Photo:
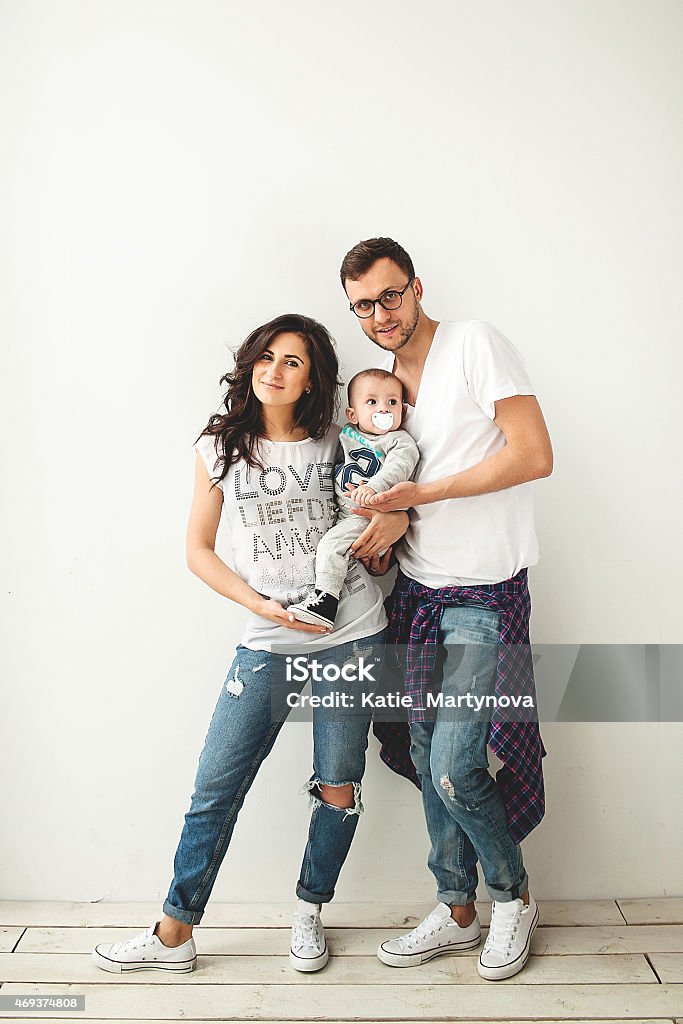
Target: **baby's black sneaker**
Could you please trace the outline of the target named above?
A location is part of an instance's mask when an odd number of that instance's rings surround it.
[[[339,602],[337,598],[330,594],[313,588],[303,600],[290,606],[287,610],[293,613],[297,620],[311,624],[323,625],[333,629]]]

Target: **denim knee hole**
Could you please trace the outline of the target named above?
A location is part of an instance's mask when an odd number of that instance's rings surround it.
[[[456,803],[461,803],[464,808],[469,812],[473,812],[478,809],[478,805],[472,806],[468,805],[466,801],[462,800],[456,792],[455,787],[448,774],[442,774],[439,779],[439,789],[446,794],[451,802]]]
[[[350,815],[359,815],[365,811],[360,797],[362,784],[351,780],[339,783],[331,783],[315,778],[305,782],[300,790],[300,794],[309,793],[309,805],[314,811],[322,805],[334,811],[344,812],[344,818]],[[349,785],[353,786],[353,793],[354,803],[353,807],[340,807],[323,801],[319,795],[321,785],[326,785],[335,788],[339,788]]]

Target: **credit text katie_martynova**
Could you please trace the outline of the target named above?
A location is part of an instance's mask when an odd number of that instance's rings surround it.
[[[396,692],[378,692],[362,689],[356,692],[341,689],[324,695],[306,694],[294,691],[286,695],[289,708],[302,707],[347,708],[357,707],[373,709],[406,708],[417,707],[412,696]],[[286,682],[297,682],[318,681],[354,683],[376,683],[374,672],[377,666],[377,660],[367,663],[363,657],[340,666],[332,664],[323,665],[315,659],[311,660],[306,656],[288,657],[286,659]],[[490,695],[477,696],[470,692],[457,695],[427,692],[425,705],[429,708],[469,708],[480,712],[482,708],[534,708],[534,702],[531,696],[510,695]]]

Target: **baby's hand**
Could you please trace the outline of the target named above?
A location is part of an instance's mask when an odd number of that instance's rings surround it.
[[[372,503],[372,499],[377,493],[373,488],[366,484],[362,484],[354,488],[350,484],[349,487],[351,488],[349,496],[352,502],[360,506],[367,506]]]

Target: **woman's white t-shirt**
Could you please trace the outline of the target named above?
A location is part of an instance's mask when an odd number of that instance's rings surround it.
[[[517,395],[535,394],[519,352],[497,328],[486,321],[439,322],[426,358],[415,407],[409,407],[401,425],[415,440],[421,455],[412,480],[423,484],[453,475],[474,466],[505,446],[505,436],[494,421],[496,401]],[[410,526],[396,552],[400,568],[408,576],[431,588],[497,583],[538,562],[538,544],[534,526],[532,482],[493,492],[419,505],[409,510]],[[391,371],[394,364],[394,353],[388,353],[376,364]]]
[[[335,522],[334,469],[338,460],[340,427],[334,423],[320,441],[309,438],[301,441],[259,441],[264,470],[254,469],[242,460],[231,467],[219,486],[223,492],[223,509],[229,524],[234,570],[254,590],[287,606],[302,599],[315,582],[315,550],[320,539]],[[386,626],[382,592],[360,562],[352,558],[341,595],[334,631],[326,635],[308,634],[280,626],[250,612],[241,643],[251,649],[297,654],[327,648],[373,635]],[[215,437],[203,435],[194,446],[203,459],[211,478],[219,475]]]

